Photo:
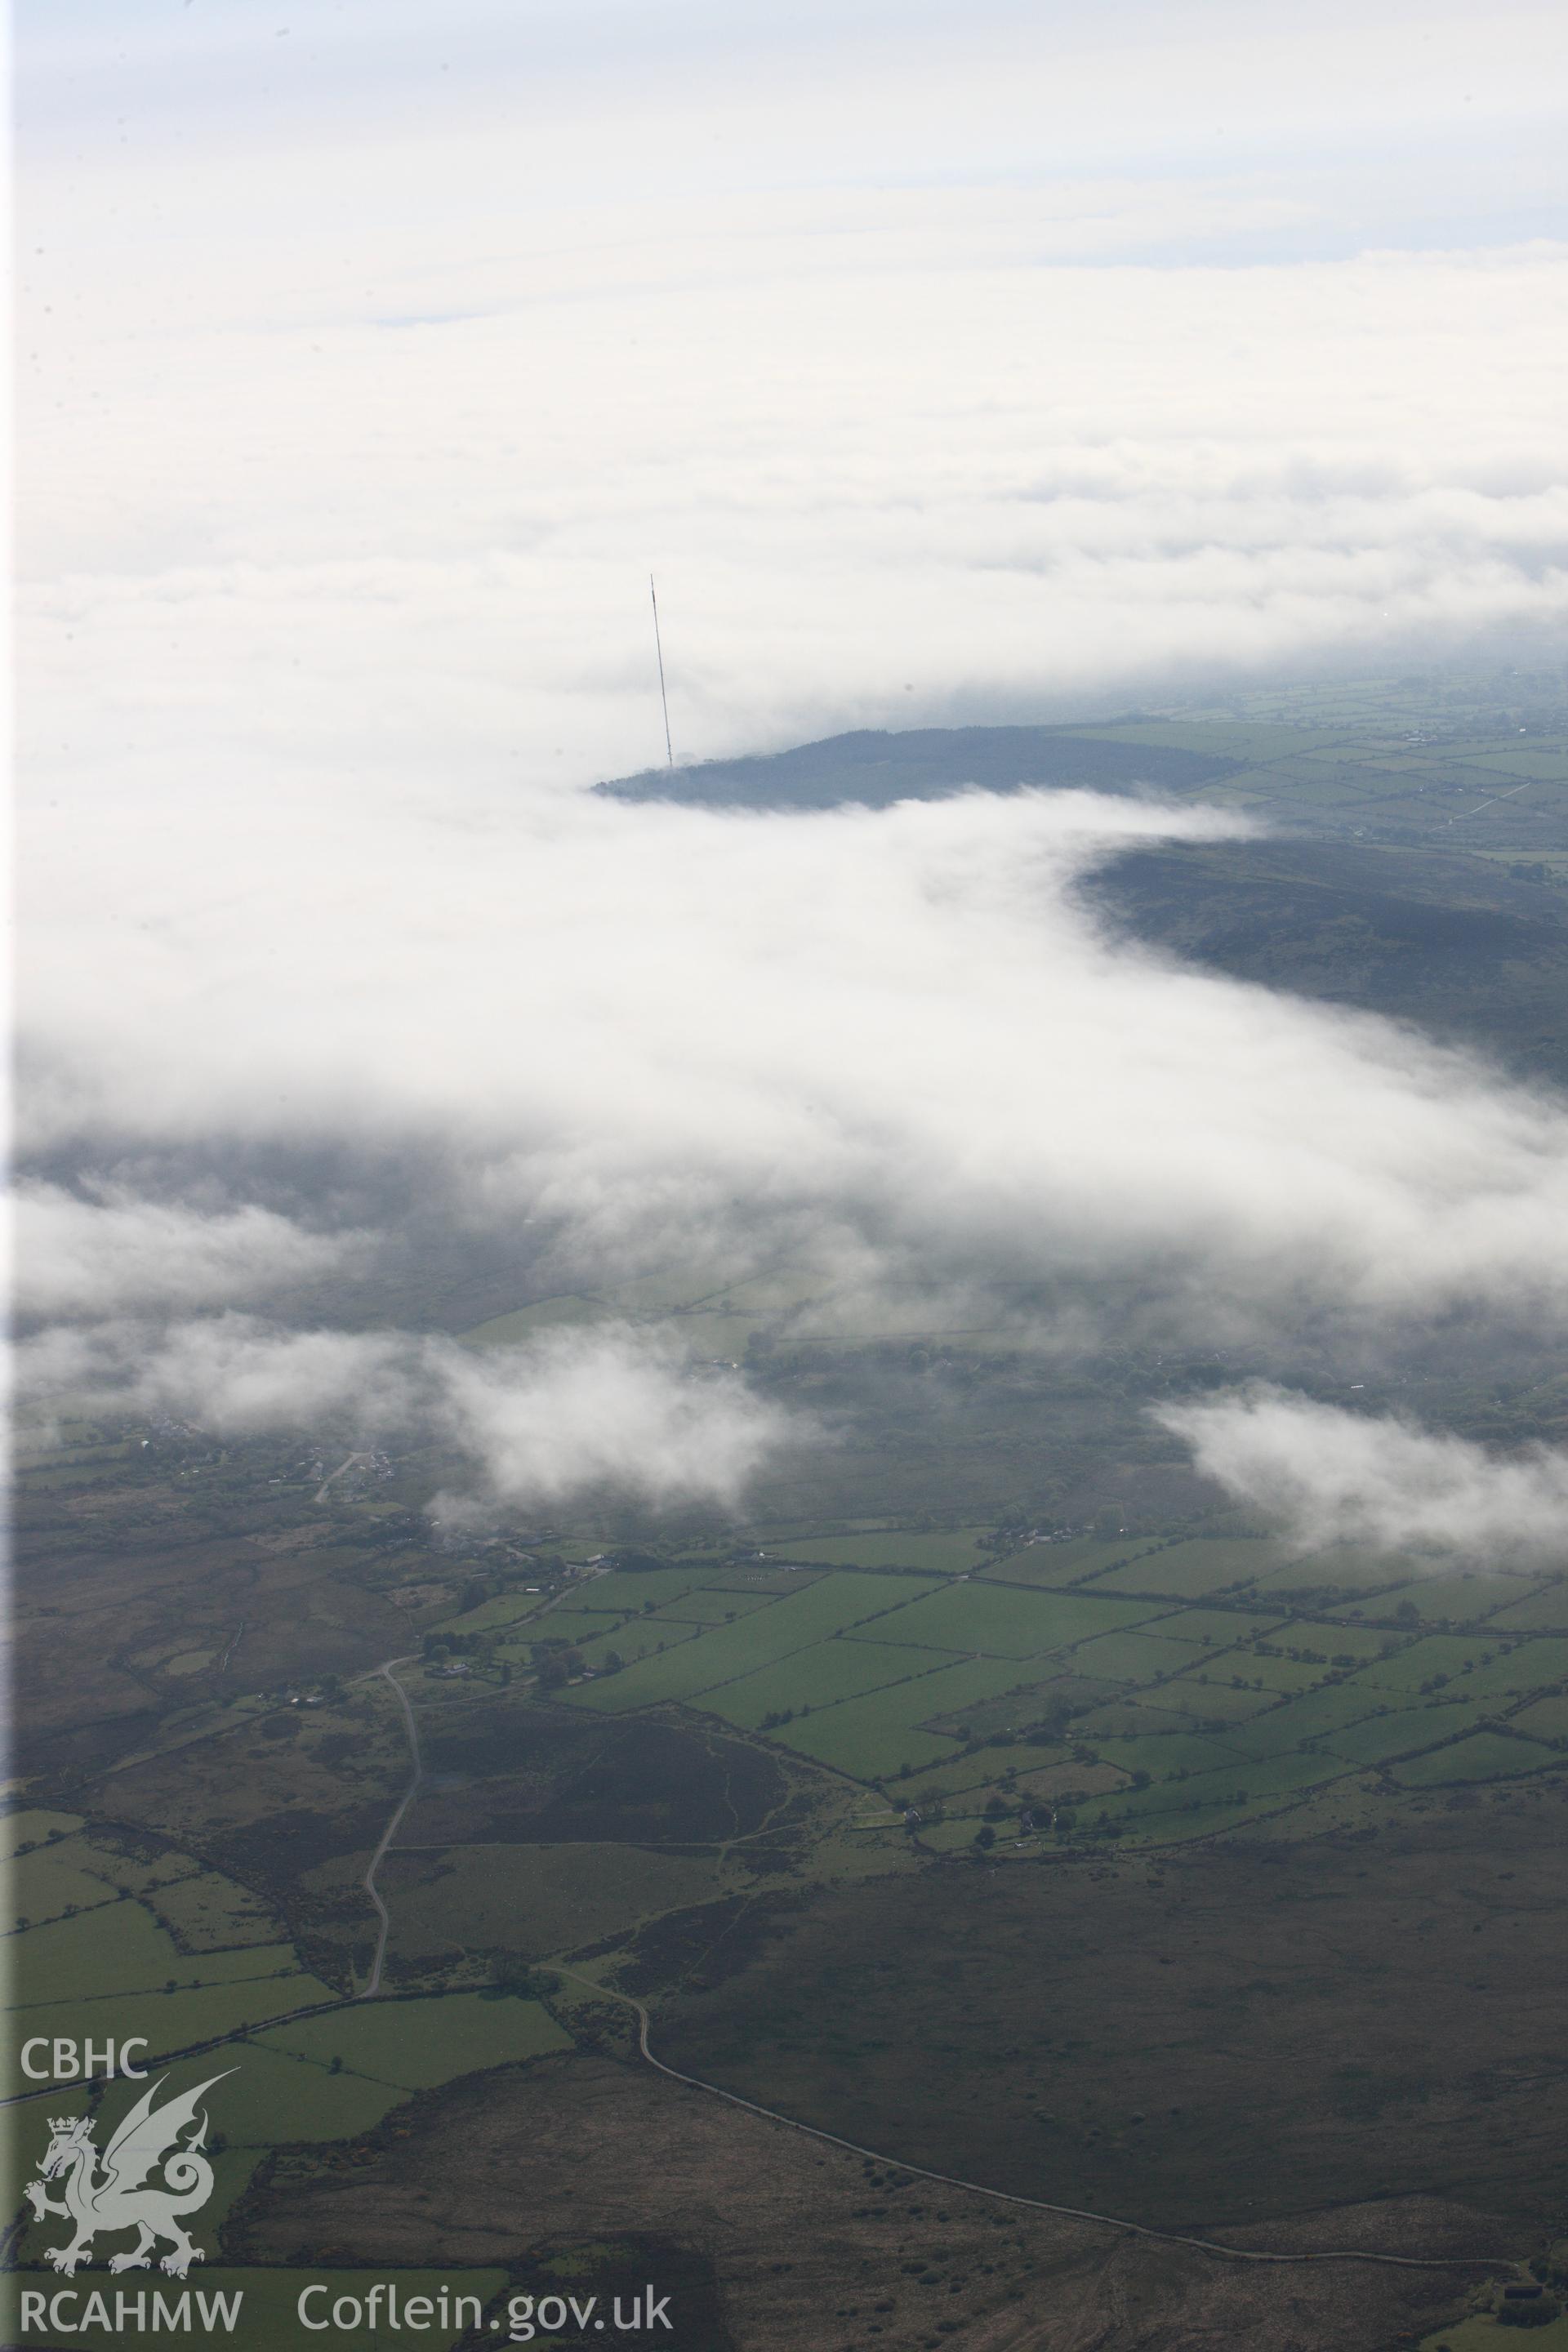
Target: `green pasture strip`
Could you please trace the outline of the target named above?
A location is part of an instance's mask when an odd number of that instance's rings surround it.
[[[773,1596],[757,1594],[750,1595],[712,1588],[687,1594],[656,1613],[666,1622],[707,1626],[722,1623],[751,1613],[754,1610],[767,1605]]]
[[[79,1843],[68,1847],[41,1850],[20,1857],[9,1868],[8,1904],[13,1924],[24,1919],[40,1923],[60,1918],[69,1906],[79,1910],[124,1899],[121,1888],[66,1858],[68,1853],[82,1852]]]
[[[573,1587],[570,1604],[577,1610],[594,1613],[642,1612],[650,1601],[657,1610],[710,1584],[722,1572],[716,1563],[696,1566],[679,1566],[628,1571],[609,1571]]]
[[[1568,1638],[1552,1636],[1510,1640],[1490,1630],[1460,1635],[1431,1635],[1415,1642],[1392,1658],[1366,1667],[1361,1678],[1391,1689],[1414,1690],[1437,1675],[1447,1675],[1452,1685],[1463,1684],[1463,1696],[1474,1697],[1512,1692],[1519,1696],[1552,1687],[1568,1678]]]
[[[605,1658],[615,1653],[626,1665],[659,1651],[674,1649],[683,1642],[697,1639],[701,1630],[694,1624],[658,1616],[630,1618],[618,1625],[614,1620],[605,1621],[600,1632],[579,1644],[585,1664],[595,1670],[602,1670]]]
[[[1231,1687],[1228,1679],[1200,1681],[1190,1665],[1187,1674],[1162,1685],[1149,1702],[1175,1711],[1185,1711],[1200,1719],[1237,1723],[1247,1721],[1276,1703],[1279,1695]],[[1209,1671],[1199,1667],[1197,1673]]]
[[[46,2310],[58,2309],[71,2344],[122,2347],[142,2338],[131,2317],[122,2330],[114,2322],[121,2294],[129,2315],[140,2306],[149,2331],[157,2320],[156,2296],[162,2295],[164,2311],[178,2311],[184,2297],[189,2332],[175,2333],[167,2341],[232,2347],[234,2352],[279,2352],[279,2347],[321,2341],[342,2352],[370,2352],[404,2338],[390,2335],[385,2283],[395,2280],[401,2313],[417,2296],[432,2303],[429,2315],[414,2305],[420,2325],[407,2340],[444,2352],[470,2332],[475,2317],[471,2300],[458,2308],[457,2297],[476,2298],[481,2312],[507,2285],[507,2273],[497,2270],[408,2270],[389,2265],[380,2270],[236,2268],[202,2263],[184,2280],[173,2280],[155,2271],[111,2278],[104,2272],[85,2273],[68,2282],[50,2270],[15,2273],[1,2286],[6,2343],[21,2346],[61,2340],[52,2328],[22,2332],[20,2295],[26,2290],[44,2294]],[[307,2317],[326,2322],[328,2333],[319,2337],[306,2331],[299,2316],[300,2294],[312,2287],[321,2289],[304,2305]],[[217,2316],[217,2296],[238,2300],[237,2323],[231,2334]],[[89,2298],[95,2288],[104,2301],[110,2325],[100,2326]],[[384,2288],[374,2328],[369,2324],[368,2296],[376,2284]],[[358,2305],[364,2325],[351,2325],[351,2305]],[[215,2315],[210,2332],[202,2326],[203,2308]],[[450,2324],[439,2322],[443,2288]],[[330,2316],[339,2304],[345,2325],[340,2328]],[[56,2306],[49,2299],[62,2294],[67,2302]]]
[[[1163,1621],[1167,1636],[1203,1645],[1217,1654],[1241,1642],[1259,1637],[1285,1643],[1284,1622],[1277,1610],[1253,1613],[1232,1610],[1200,1607],[1182,1609],[1179,1614]]]
[[[431,2087],[478,2069],[534,2057],[573,2046],[570,2036],[538,2001],[478,1992],[407,2001],[389,2000],[347,2006],[341,2015],[303,2020],[262,2037],[264,2043],[326,2068],[335,2056],[360,2074],[409,2091]]]
[[[1348,1769],[1342,1759],[1333,1755],[1314,1757],[1289,1754],[1264,1759],[1236,1759],[1224,1767],[1193,1776],[1184,1782],[1158,1783],[1142,1791],[1130,1791],[1107,1800],[1106,1808],[1113,1819],[1169,1814],[1192,1804],[1201,1809],[1213,1805],[1248,1807],[1342,1777]],[[1080,1821],[1093,1820],[1100,1808],[1096,1801],[1081,1809]]]
[[[1419,1788],[1489,1780],[1526,1774],[1563,1761],[1553,1750],[1531,1740],[1483,1730],[1452,1747],[1440,1748],[1393,1768],[1393,1777],[1402,1787]]]
[[[732,1625],[714,1628],[659,1657],[644,1658],[623,1674],[571,1693],[574,1702],[613,1712],[668,1700],[689,1698],[807,1647],[844,1628],[889,1612],[900,1600],[904,1580],[845,1572],[826,1577]]]
[[[465,1344],[481,1348],[512,1345],[527,1339],[539,1330],[559,1325],[598,1321],[608,1318],[614,1311],[606,1302],[584,1293],[562,1294],[482,1321],[460,1335]]]
[[[1195,1730],[1191,1710],[1186,1714],[1159,1704],[1165,1695],[1163,1687],[1143,1699],[1132,1692],[1117,1696],[1072,1718],[1069,1738],[1092,1744],[1100,1738],[1142,1738],[1173,1733],[1190,1735]]]
[[[160,1987],[172,1978],[184,1981],[203,1973],[203,1960],[179,1953],[168,1933],[137,1903],[128,1900],[120,1905],[112,1933],[105,1933],[100,1922],[85,1916],[32,1927],[12,1946],[15,1972],[13,1998],[17,2007],[47,2000],[52,2004],[121,1991]]]
[[[709,1590],[757,1594],[763,1597],[780,1596],[803,1589],[818,1579],[825,1571],[759,1563],[754,1565],[731,1567],[723,1570],[714,1579]]]
[[[1409,1634],[1297,1615],[1267,1638],[1279,1647],[1311,1649],[1327,1654],[1333,1664],[1351,1659],[1358,1667],[1395,1654],[1411,1641]]]
[[[979,1570],[984,1579],[1015,1585],[1058,1587],[1075,1583],[1109,1569],[1122,1567],[1155,1549],[1154,1540],[1122,1538],[1112,1540],[1076,1538],[1067,1542],[1032,1545],[997,1559]]]
[[[1494,1632],[1568,1631],[1568,1580],[1555,1577],[1543,1588],[1524,1600],[1512,1602],[1495,1612],[1488,1629]]]
[[[510,1624],[538,1612],[546,1606],[546,1597],[541,1593],[511,1592],[497,1596],[465,1612],[444,1619],[427,1630],[442,1635],[457,1633],[466,1633],[489,1631]]]
[[[611,1615],[591,1614],[574,1610],[558,1610],[517,1628],[515,1637],[499,1645],[502,1655],[528,1654],[534,1646],[555,1641],[575,1645],[605,1633],[616,1620]]]
[[[150,2055],[141,2063],[156,2066],[163,2054],[200,2042],[234,2037],[246,2028],[262,2026],[279,2014],[340,1999],[330,1987],[305,1973],[255,1981],[181,1989],[174,1994],[121,1992],[63,2003],[48,2001],[10,2013],[10,2030],[14,2054],[30,2036],[100,2041],[111,2034],[118,2041],[144,2036]],[[16,2074],[15,2056],[5,2086],[9,2092],[28,2087]]]
[[[1479,1572],[1415,1580],[1380,1600],[1378,1613],[1390,1616],[1404,1604],[1410,1604],[1423,1622],[1465,1625],[1483,1623],[1499,1609],[1534,1598],[1542,1585],[1540,1578]]]
[[[16,1811],[0,1819],[0,1858],[13,1858],[23,1844],[38,1845],[58,1832],[59,1840],[70,1836],[86,1827],[82,1817],[53,1811],[29,1808]]]
[[[1479,1703],[1451,1701],[1445,1693],[1443,1699],[1402,1707],[1385,1717],[1374,1715],[1342,1730],[1325,1736],[1325,1744],[1335,1753],[1361,1765],[1382,1764],[1392,1757],[1420,1750],[1457,1733],[1467,1731],[1489,1711]]]
[[[911,1684],[891,1686],[813,1715],[769,1735],[794,1750],[861,1777],[894,1772],[906,1761],[916,1767],[957,1755],[956,1743],[917,1727],[927,1720],[1006,1688],[1017,1669],[1001,1662],[973,1660],[942,1667]]]
[[[949,1651],[977,1651],[998,1657],[1022,1659],[1069,1647],[1100,1634],[1138,1623],[1156,1612],[1156,1605],[1082,1595],[1028,1592],[983,1581],[952,1584],[900,1608],[894,1618],[879,1626],[875,1638],[909,1642]]]
[[[983,1568],[992,1555],[981,1549],[977,1539],[992,1532],[988,1528],[978,1527],[943,1532],[914,1532],[885,1531],[789,1543],[786,1553],[791,1559],[834,1568],[904,1568],[934,1574],[960,1573]]]
[[[1074,1666],[1085,1674],[1132,1684],[1151,1684],[1169,1675],[1192,1673],[1198,1660],[1205,1654],[1194,1645],[1158,1637],[1143,1632],[1120,1631],[1093,1639],[1074,1653]]]
[[[1284,1655],[1275,1656],[1261,1655],[1248,1649],[1236,1649],[1215,1661],[1215,1673],[1239,1675],[1243,1681],[1277,1693],[1294,1694],[1312,1688],[1333,1670],[1326,1663],[1315,1664]]]
[[[1548,1741],[1568,1742],[1568,1696],[1552,1695],[1537,1700],[1510,1718],[1511,1727],[1529,1736]]]
[[[1068,1767],[1068,1751],[1060,1747],[1014,1743],[1002,1748],[984,1747],[970,1754],[955,1751],[950,1740],[947,1757],[927,1766],[907,1781],[900,1780],[889,1793],[900,1802],[928,1803],[941,1800],[956,1802],[999,1786],[1007,1772],[1016,1776],[1014,1785],[1020,1801],[1029,1801],[1028,1776],[1058,1769]],[[1076,1768],[1088,1772],[1094,1768]]]
[[[1225,1744],[1234,1755],[1258,1758],[1285,1752],[1301,1742],[1321,1740],[1372,1715],[1381,1701],[1377,1690],[1359,1690],[1349,1685],[1321,1687],[1290,1697],[1247,1722],[1233,1725],[1223,1735]]]
[[[1406,1583],[1414,1565],[1408,1555],[1379,1552],[1347,1546],[1303,1555],[1270,1570],[1259,1580],[1259,1599],[1281,1601],[1293,1593],[1314,1596],[1321,1607],[1323,1596],[1343,1596],[1353,1604],[1364,1607],[1369,1595]]]
[[[708,1708],[726,1720],[747,1728],[757,1728],[766,1715],[817,1709],[930,1673],[957,1660],[953,1655],[922,1648],[834,1638],[816,1644],[724,1685],[706,1699]]]
[[[1170,1596],[1173,1600],[1196,1600],[1266,1576],[1292,1557],[1286,1548],[1264,1538],[1196,1538],[1145,1555],[1120,1569],[1110,1570],[1094,1578],[1095,1593],[1127,1591]]]
[[[1128,1738],[1095,1738],[1089,1743],[1100,1760],[1131,1775],[1144,1769],[1156,1780],[1164,1780],[1179,1770],[1197,1775],[1214,1769],[1236,1769],[1237,1755],[1222,1742],[1198,1734],[1175,1732]]]

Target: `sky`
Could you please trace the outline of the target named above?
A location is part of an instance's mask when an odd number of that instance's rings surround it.
[[[1006,1269],[1149,1270],[1191,1329],[1246,1331],[1331,1294],[1351,1325],[1473,1308],[1559,1315],[1563,1110],[1405,1034],[1171,968],[1100,937],[1073,886],[1128,838],[1190,837],[1191,814],[1035,798],[798,820],[611,807],[583,788],[663,754],[647,580],[658,573],[676,750],[685,759],[769,749],[846,728],[1060,718],[1255,677],[1381,667],[1544,644],[1568,602],[1563,399],[1564,18],[1548,5],[735,5],[400,0],[34,0],[18,10],[23,1175],[37,1381],[273,1424],[287,1397],[348,1396],[384,1430],[439,1423],[496,1497],[622,1474],[655,1501],[698,1489],[732,1503],[781,1429],[742,1382],[702,1386],[633,1333],[485,1376],[426,1336],[306,1331],[289,1302],[329,1271],[372,1268],[421,1198],[478,1234],[542,1223],[561,1248],[630,1267],[649,1253],[805,1246],[864,1288],[921,1274],[953,1297]],[[1232,1433],[1184,1433],[1242,1491],[1291,1406],[1236,1398]],[[1341,1437],[1303,1422],[1289,1442],[1339,1493]],[[357,1170],[329,1196],[276,1171],[324,1154]],[[548,1447],[520,1442],[558,1393]]]

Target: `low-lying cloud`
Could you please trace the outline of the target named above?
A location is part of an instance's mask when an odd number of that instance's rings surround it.
[[[40,844],[23,1034],[35,1077],[25,1098],[30,1144],[107,1170],[133,1153],[195,1154],[217,1136],[254,1150],[336,1148],[371,1164],[415,1146],[449,1190],[454,1222],[504,1239],[531,1219],[600,1269],[732,1261],[807,1243],[861,1269],[924,1267],[932,1284],[1074,1273],[1139,1277],[1185,1297],[1194,1325],[1324,1307],[1343,1318],[1429,1314],[1459,1302],[1556,1314],[1568,1303],[1568,1113],[1402,1027],[1198,971],[1105,938],[1074,888],[1082,873],[1129,843],[1233,833],[1223,814],[1077,793],[997,795],[790,817],[347,789],[326,805],[277,794],[268,808],[184,804],[178,853],[146,838],[134,812],[104,814],[102,860],[86,868],[68,824]],[[287,1244],[277,1225],[216,1227],[219,1242]],[[392,1187],[383,1213],[394,1224],[416,1206]]]
[[[1203,1402],[1158,1407],[1155,1418],[1191,1445],[1195,1465],[1245,1505],[1266,1515],[1305,1549],[1346,1544],[1498,1560],[1568,1557],[1568,1454],[1537,1444],[1502,1457],[1452,1433],[1429,1431],[1409,1419],[1353,1413],[1270,1385],[1259,1384]]]
[[[387,1443],[409,1440],[461,1456],[472,1478],[459,1500],[465,1508],[538,1506],[584,1489],[613,1490],[656,1507],[700,1500],[731,1508],[761,1464],[807,1427],[720,1370],[693,1367],[658,1336],[621,1328],[547,1334],[526,1345],[472,1352],[449,1340],[410,1333],[286,1329],[235,1313],[154,1328],[134,1323],[54,1328],[24,1345],[21,1358],[24,1390],[37,1402],[68,1399],[73,1408],[171,1418],[229,1439],[296,1433],[319,1442]]]
[[[124,1184],[98,1184],[86,1198],[58,1184],[37,1182],[18,1186],[14,1203],[15,1306],[23,1316],[97,1318],[139,1308],[159,1312],[274,1297],[281,1291],[353,1265],[365,1255],[365,1238],[353,1233],[319,1234],[256,1203],[212,1211],[139,1197]]]

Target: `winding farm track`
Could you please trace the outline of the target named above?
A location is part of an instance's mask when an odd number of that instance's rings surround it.
[[[872,2160],[890,2169],[1005,2204],[1065,2218],[1159,2242],[1184,2246],[1227,2261],[1280,2265],[1351,2263],[1419,2270],[1515,2267],[1517,2257],[1502,2253],[1422,2258],[1358,2250],[1326,2250],[1294,2252],[1238,2248],[1195,2235],[1164,2231],[1131,2221],[1026,2196],[938,2171],[886,2154],[805,2123],[674,2068],[656,2057],[649,2045],[650,2020],[646,2007],[635,1999],[553,1962],[554,1971],[632,2010],[638,2019],[638,2046],[641,2058],[667,2077],[826,2144]]]
[[[416,1724],[407,1695],[395,1676],[395,1667],[414,1661],[409,1656],[384,1661],[369,1679],[383,1678],[390,1684],[401,1708],[411,1757],[412,1772],[407,1787],[390,1818],[362,1881],[379,1916],[379,1931],[371,1973],[359,1999],[368,1999],[380,1994],[384,1962],[391,1925],[389,1911],[375,1882],[378,1870],[393,1843],[403,1820],[423,1782],[423,1765]]]
[[[1002,2204],[1067,2219],[1142,2240],[1184,2247],[1221,2261],[1281,2266],[1348,2263],[1419,2271],[1515,2268],[1518,2257],[1500,2252],[1463,2256],[1419,2257],[1354,2249],[1288,2252],[1236,2247],[1194,2234],[1165,2231],[1132,2220],[1034,2198],[911,2163],[795,2118],[672,2066],[656,2056],[650,2046],[651,2021],[647,2007],[638,2000],[554,1961],[552,1969],[596,1996],[631,2010],[637,2019],[637,2050],[644,2063],[668,2079],[786,2128],[899,2172]],[[401,1656],[385,1662],[365,1679],[385,1678],[397,1696],[409,1745],[412,1770],[408,1784],[391,1817],[362,1882],[376,1908],[381,1927],[371,1974],[358,2000],[378,1996],[391,1920],[375,1882],[376,1873],[424,1780],[422,1755],[412,1706],[394,1670],[414,1659]],[[48,2084],[0,2101],[0,2107],[20,2105],[62,2088],[79,2090],[99,2077],[85,2077],[66,2084]],[[158,2064],[226,2045],[232,2036],[220,2036],[163,2054]],[[315,2004],[266,2021],[271,2029],[300,2018],[334,2012],[342,2003]]]

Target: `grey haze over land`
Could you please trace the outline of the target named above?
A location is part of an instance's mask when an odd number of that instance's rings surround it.
[[[1405,1028],[1182,966],[1112,933],[1077,887],[1121,848],[1234,834],[1234,819],[1140,796],[1045,793],[785,816],[612,803],[584,789],[658,754],[646,572],[660,574],[678,749],[712,757],[844,730],[1089,714],[1178,685],[1537,647],[1568,603],[1560,326],[1562,17],[1547,8],[1331,8],[1283,27],[1232,6],[1163,9],[699,9],[343,6],[328,19],[71,0],[21,28],[26,173],[23,1363],[37,1392],[264,1430],[342,1413],[378,1432],[439,1431],[499,1503],[602,1479],[734,1505],[790,1423],[736,1374],[702,1377],[629,1326],[471,1356],[438,1332],[323,1318],[324,1286],[374,1283],[426,1219],[474,1251],[609,1278],[697,1257],[723,1274],[792,1254],[828,1269],[846,1300],[920,1286],[939,1311],[1023,1279],[1139,1286],[1154,1329],[1214,1343],[1327,1323],[1362,1345],[1454,1317],[1563,1326],[1568,1125],[1561,1100]],[[1422,1433],[1247,1391],[1176,1424],[1203,1467],[1307,1527],[1432,1538]],[[1447,1454],[1493,1504],[1447,1513],[1450,1540],[1536,1539],[1560,1471]]]

